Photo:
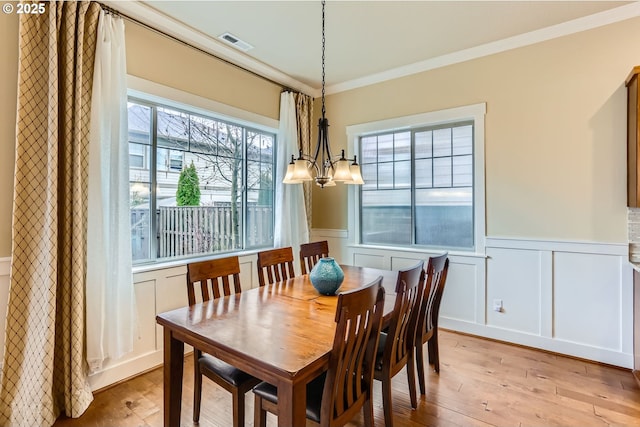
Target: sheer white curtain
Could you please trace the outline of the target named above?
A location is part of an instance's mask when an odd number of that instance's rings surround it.
[[[295,253],[300,244],[309,241],[309,235],[302,184],[282,184],[290,155],[298,153],[298,132],[294,94],[290,92],[283,92],[281,96],[276,171],[276,189],[274,245],[278,247],[292,246]]]
[[[98,29],[91,115],[91,130],[89,152],[89,178],[87,251],[86,306],[87,361],[92,372],[102,369],[105,359],[116,360],[132,350],[136,327],[135,296],[132,280],[132,266],[129,201],[129,163],[127,133],[127,97],[124,23],[121,18],[101,12]]]

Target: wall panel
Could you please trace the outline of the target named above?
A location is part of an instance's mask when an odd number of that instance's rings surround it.
[[[494,248],[487,248],[487,325],[503,328],[512,329],[533,334],[541,334],[541,316],[540,312],[541,300],[541,251],[531,250]],[[502,311],[494,311],[493,306],[494,299],[502,301]]]
[[[472,323],[483,322],[485,310],[484,307],[484,280],[479,280],[478,275],[484,271],[484,260],[473,258],[470,263],[465,259],[456,259],[452,257],[450,260],[450,265],[446,284],[440,310],[441,317],[463,322]]]
[[[554,272],[553,276],[554,286],[554,338],[618,351],[622,349],[621,322],[621,315],[623,308],[621,281],[621,257],[593,254],[559,252],[554,254]]]

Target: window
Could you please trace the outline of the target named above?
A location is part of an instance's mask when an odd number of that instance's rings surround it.
[[[359,243],[367,245],[435,248],[451,250],[475,251],[484,239],[483,146],[484,120],[484,104],[348,127],[348,132],[360,151],[361,167],[365,184],[360,188],[357,207]]]
[[[130,97],[128,104],[132,249],[134,262],[197,256],[214,253],[231,252],[271,246],[273,241],[273,193],[275,134],[243,124],[217,118],[200,111],[195,112]],[[180,186],[191,186],[185,192],[201,194],[188,202],[176,195]],[[198,179],[188,176],[187,169],[193,165]],[[184,172],[185,179],[179,179]]]

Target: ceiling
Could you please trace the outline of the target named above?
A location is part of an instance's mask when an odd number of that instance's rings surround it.
[[[640,4],[636,2],[606,1],[334,1],[326,3],[326,76],[327,94],[482,56],[626,19],[640,15]],[[237,1],[163,1],[105,2],[125,14],[287,86],[316,95],[321,85],[321,1]],[[220,41],[218,37],[226,31],[254,47],[245,53]]]

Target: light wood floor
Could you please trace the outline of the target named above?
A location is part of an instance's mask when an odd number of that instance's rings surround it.
[[[640,426],[640,390],[630,371],[583,361],[511,345],[441,330],[440,335],[441,370],[439,375],[432,372],[427,376],[427,395],[419,398],[417,411],[410,408],[405,371],[393,378],[395,427],[443,426]],[[97,427],[162,426],[162,371],[160,368],[96,394],[94,402],[80,419],[60,419],[53,427]],[[231,410],[230,395],[205,378],[203,382],[203,406],[199,426],[231,427]],[[192,358],[187,356],[183,394],[182,426],[194,426],[192,419]],[[376,426],[384,426],[380,384],[376,381],[374,414]],[[246,397],[247,426],[253,426],[253,395],[249,392]],[[352,427],[364,425],[361,416],[348,425]],[[277,425],[277,420],[271,413],[268,418],[269,427]]]

